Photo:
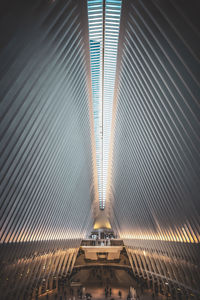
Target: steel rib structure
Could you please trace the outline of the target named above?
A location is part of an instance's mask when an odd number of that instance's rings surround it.
[[[170,29],[171,22],[181,19],[179,11],[174,11],[174,16],[170,21],[166,18],[167,10],[174,8],[171,3],[160,5],[153,2],[141,3],[135,2],[130,2],[129,17],[126,23],[126,31],[123,39],[124,45],[119,79],[115,133],[113,167],[113,194],[114,201],[113,206],[120,219],[122,210],[124,207],[124,221],[121,228],[122,236],[138,237],[143,236],[155,239],[191,242],[199,242],[199,224],[198,220],[199,206],[199,122],[199,86],[197,68],[193,70],[192,66],[199,65],[199,60],[193,47],[193,57],[189,51],[187,41],[189,33],[184,34],[189,26],[187,22],[179,35]],[[185,61],[179,68],[178,61]],[[135,230],[131,236],[133,223]]]
[[[21,7],[16,4],[16,18],[22,18],[17,24],[10,18],[9,34],[1,51],[1,194],[1,242],[19,242],[39,240],[64,239],[75,238],[82,239],[85,234],[85,228],[92,222],[91,215],[91,189],[93,178],[92,154],[89,109],[89,70],[86,65],[88,53],[81,22],[80,11],[77,3],[70,1],[55,4],[37,1],[31,6],[20,3],[26,11],[26,15],[21,11]]]
[[[98,114],[98,104],[94,107],[88,22],[88,10],[87,1],[72,0],[62,1],[9,1],[1,2],[0,69],[0,154],[0,291],[1,299],[28,299],[36,296],[42,289],[55,288],[57,278],[71,274],[81,240],[90,234],[99,209],[97,148],[98,144],[94,137],[97,126],[94,121],[94,112]],[[107,133],[106,175],[105,212],[116,234],[124,240],[134,276],[144,278],[151,287],[162,289],[176,296],[180,289],[184,299],[199,298],[200,266],[200,150],[200,42],[199,5],[198,1],[124,0],[122,4],[119,38],[113,50],[118,46],[115,83],[112,101],[107,98],[108,105],[113,101],[111,132]],[[112,28],[112,17],[108,23]]]
[[[110,176],[110,188],[107,194],[110,200],[109,212],[113,223],[129,249],[130,257],[135,274],[147,278],[155,284],[160,283],[176,287],[181,286],[186,289],[190,286],[195,291],[199,290],[200,279],[198,274],[200,258],[199,251],[200,232],[199,221],[200,204],[199,200],[200,190],[199,184],[200,166],[200,97],[200,76],[199,38],[199,29],[195,3],[189,3],[177,1],[126,1],[123,7],[122,16],[120,42],[123,48],[120,52],[118,81],[116,97],[115,121],[113,123],[112,172]]]

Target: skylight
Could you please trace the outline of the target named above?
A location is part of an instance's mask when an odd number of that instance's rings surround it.
[[[115,81],[116,72],[117,54],[121,9],[121,0],[88,0],[88,15],[89,29],[90,51],[91,68],[92,88],[94,122],[96,149],[96,155],[98,178],[98,185],[100,208],[104,210],[106,199],[106,193],[108,170],[108,164],[111,128],[113,101]]]

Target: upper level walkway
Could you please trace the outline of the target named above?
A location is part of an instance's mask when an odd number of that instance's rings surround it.
[[[98,247],[105,246],[124,246],[123,240],[119,239],[86,239],[82,241],[81,246],[86,246],[84,247],[90,246],[88,247],[94,246]]]

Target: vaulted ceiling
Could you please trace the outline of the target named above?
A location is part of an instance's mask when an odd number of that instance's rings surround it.
[[[89,41],[87,1],[72,0],[62,1],[39,0],[35,1],[5,1],[1,2],[0,69],[0,116],[1,120],[0,133],[0,183],[0,240],[2,244],[14,242],[75,240],[79,242],[90,233],[99,209],[98,180],[93,102]],[[197,257],[196,247],[200,241],[200,88],[200,42],[199,5],[198,1],[124,0],[122,6],[117,59],[115,87],[113,94],[112,122],[109,141],[105,213],[113,228],[129,247],[149,248],[176,253],[180,252],[174,245],[184,245],[181,251],[187,257]]]

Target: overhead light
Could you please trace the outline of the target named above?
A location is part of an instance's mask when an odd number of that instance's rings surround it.
[[[100,208],[104,210],[106,199],[106,194],[108,171],[109,152],[110,144],[111,128],[112,118],[113,100],[116,74],[117,54],[119,32],[120,24],[121,8],[122,0],[88,0],[88,15],[89,31],[90,53],[92,88],[93,109],[96,150],[96,156],[98,179],[98,185]]]

